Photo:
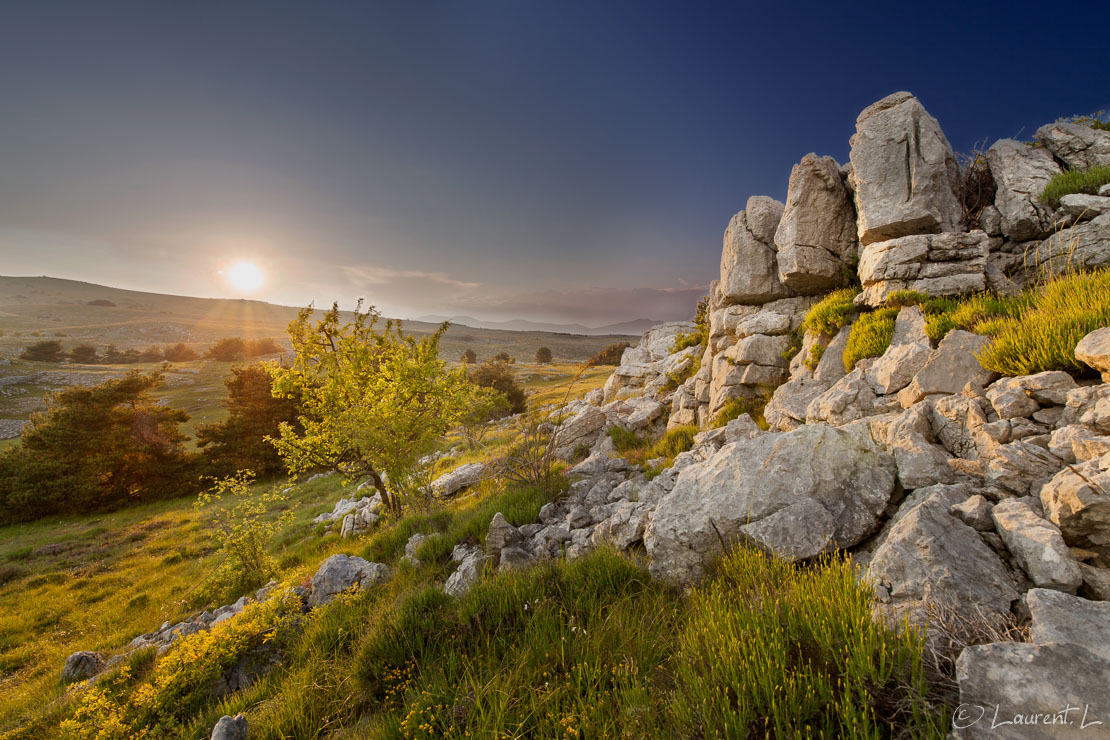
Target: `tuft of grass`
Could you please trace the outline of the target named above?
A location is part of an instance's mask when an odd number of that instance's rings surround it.
[[[857,286],[834,291],[809,309],[803,321],[803,327],[807,333],[822,336],[832,336],[842,327],[850,323],[856,309],[853,300],[861,291]]]
[[[1024,375],[1050,370],[1063,370],[1078,374],[1090,373],[1090,368],[1075,358],[1074,347],[1087,333],[1110,325],[1110,267],[1096,271],[1058,277],[1021,296],[1018,302],[1021,311],[996,322],[981,321],[978,326],[996,331],[992,344],[978,357],[985,368],[1007,375]]]
[[[1054,176],[1046,186],[1040,195],[1040,201],[1054,208],[1059,207],[1061,196],[1079,193],[1095,195],[1100,187],[1110,182],[1110,165],[1097,165],[1084,171],[1072,170],[1063,171]]]
[[[648,441],[636,433],[615,425],[608,428],[607,434],[611,439],[616,450],[621,453],[631,452],[630,451],[643,449],[648,446]]]
[[[760,428],[766,430],[769,426],[764,417],[763,411],[769,400],[769,396],[763,396],[756,398],[740,398],[728,400],[719,411],[714,422],[714,427],[721,427],[747,413]]]
[[[851,372],[859,361],[865,358],[877,357],[883,354],[889,346],[894,333],[895,323],[899,308],[887,307],[863,314],[853,325],[842,357],[845,370]]]
[[[671,466],[678,455],[693,448],[694,444],[694,438],[700,431],[696,425],[685,425],[670,429],[642,455],[643,460],[650,460],[662,457],[667,459],[663,463],[655,467],[644,469],[649,480]]]

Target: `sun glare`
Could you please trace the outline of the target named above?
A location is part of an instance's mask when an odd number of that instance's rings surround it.
[[[264,278],[262,271],[256,266],[249,262],[239,262],[225,270],[224,274],[229,284],[235,289],[242,292],[252,292],[260,287]]]

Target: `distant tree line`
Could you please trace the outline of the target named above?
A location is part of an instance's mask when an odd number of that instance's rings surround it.
[[[189,450],[181,425],[190,420],[187,411],[161,403],[155,394],[165,381],[164,370],[134,371],[92,387],[72,387],[53,394],[46,411],[33,415],[18,443],[0,454],[0,524],[116,508],[148,501],[198,493],[214,478],[250,471],[261,478],[289,472],[331,469],[390,480],[390,502],[411,494],[415,461],[450,428],[458,428],[470,446],[477,445],[493,420],[526,410],[526,397],[507,359],[491,359],[472,368],[449,369],[436,355],[438,336],[419,342],[392,326],[377,334],[371,325],[351,330],[338,326],[338,309],[315,330],[305,319],[297,329],[293,364],[266,363],[233,366],[225,379],[227,419],[197,428],[196,451]],[[210,347],[208,355],[220,359],[251,351],[248,342],[227,340]],[[312,364],[315,360],[330,360],[322,369]],[[346,397],[360,387],[358,399]],[[350,366],[348,358],[363,358]]]
[[[587,363],[588,366],[598,366],[602,365],[611,366],[619,366],[624,350],[631,346],[628,342],[612,344],[595,354]]]
[[[37,362],[52,363],[70,362],[76,364],[127,364],[161,362],[185,362],[198,359],[198,352],[183,342],[162,347],[153,346],[144,350],[132,349],[119,349],[114,343],[101,350],[90,344],[80,344],[67,351],[59,340],[43,340],[27,346],[20,355],[20,359]],[[207,349],[203,356],[207,359],[232,362],[240,362],[250,358],[281,353],[282,348],[273,338],[249,339],[233,337],[221,339]]]

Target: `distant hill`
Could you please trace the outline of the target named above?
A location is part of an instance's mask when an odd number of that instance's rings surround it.
[[[285,338],[287,324],[295,318],[299,309],[255,300],[201,298],[126,290],[86,282],[46,277],[0,277],[0,357],[12,357],[37,334],[39,338],[60,338],[67,349],[79,343],[143,348],[150,345],[183,342],[201,347],[227,336]],[[454,360],[466,349],[473,349],[481,360],[503,351],[522,359],[531,358],[540,346],[548,346],[557,358],[575,361],[585,360],[609,344],[642,333],[643,329],[613,325],[611,334],[599,334],[599,328],[567,333],[567,326],[553,329],[501,326],[480,327],[460,322],[454,323],[441,343],[443,355]],[[430,321],[404,321],[405,330],[420,335],[434,331],[442,320]]]
[[[516,331],[537,331],[595,336],[620,334],[625,335],[631,334],[638,335],[663,322],[649,319],[640,319],[604,325],[599,327],[589,327],[579,323],[566,324],[539,322],[520,319],[501,321],[486,321],[467,316],[444,316],[429,315],[419,317],[418,322],[440,323],[444,321],[476,328],[497,329]]]

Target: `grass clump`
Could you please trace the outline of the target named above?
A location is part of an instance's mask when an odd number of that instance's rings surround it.
[[[1020,312],[989,323],[995,341],[978,357],[984,367],[1006,375],[1025,375],[1050,370],[1063,370],[1079,374],[1090,373],[1090,368],[1075,358],[1074,347],[1087,334],[1096,329],[1110,325],[1110,267],[1093,272],[1059,277],[1016,299]]]
[[[929,702],[921,635],[907,628],[899,633],[872,621],[870,591],[856,579],[848,559],[828,558],[811,567],[798,566],[752,549],[740,549],[723,559],[715,578],[692,594],[688,617],[679,635],[675,662],[676,689],[672,711],[688,737],[877,737],[893,735],[892,728],[900,728],[915,736],[943,737],[947,717]]]
[[[840,328],[850,323],[855,311],[854,298],[862,291],[858,288],[853,287],[834,291],[810,308],[803,321],[803,326],[807,333],[819,336],[834,336]]]
[[[724,426],[729,422],[747,413],[760,429],[768,430],[769,426],[764,417],[763,411],[770,398],[762,396],[757,398],[737,398],[728,400],[720,409],[714,421],[714,428]]]
[[[853,325],[843,355],[843,363],[846,371],[851,372],[859,361],[865,358],[881,356],[889,346],[894,333],[895,323],[899,308],[879,308],[863,315]]]
[[[1083,171],[1073,170],[1063,171],[1055,175],[1045,187],[1040,196],[1042,202],[1054,208],[1059,206],[1061,197],[1068,194],[1084,194],[1095,195],[1100,187],[1110,182],[1110,165],[1097,165]]]
[[[615,449],[620,453],[624,453],[636,450],[645,449],[648,445],[648,441],[634,432],[615,425],[608,428],[607,434],[612,441]]]
[[[662,458],[667,459],[661,465],[644,469],[649,477],[653,477],[671,465],[676,455],[693,448],[693,438],[700,430],[695,426],[680,426],[669,430],[660,438],[652,442],[619,427],[614,426],[609,429],[609,434],[619,454],[635,466],[645,466],[647,461]]]

